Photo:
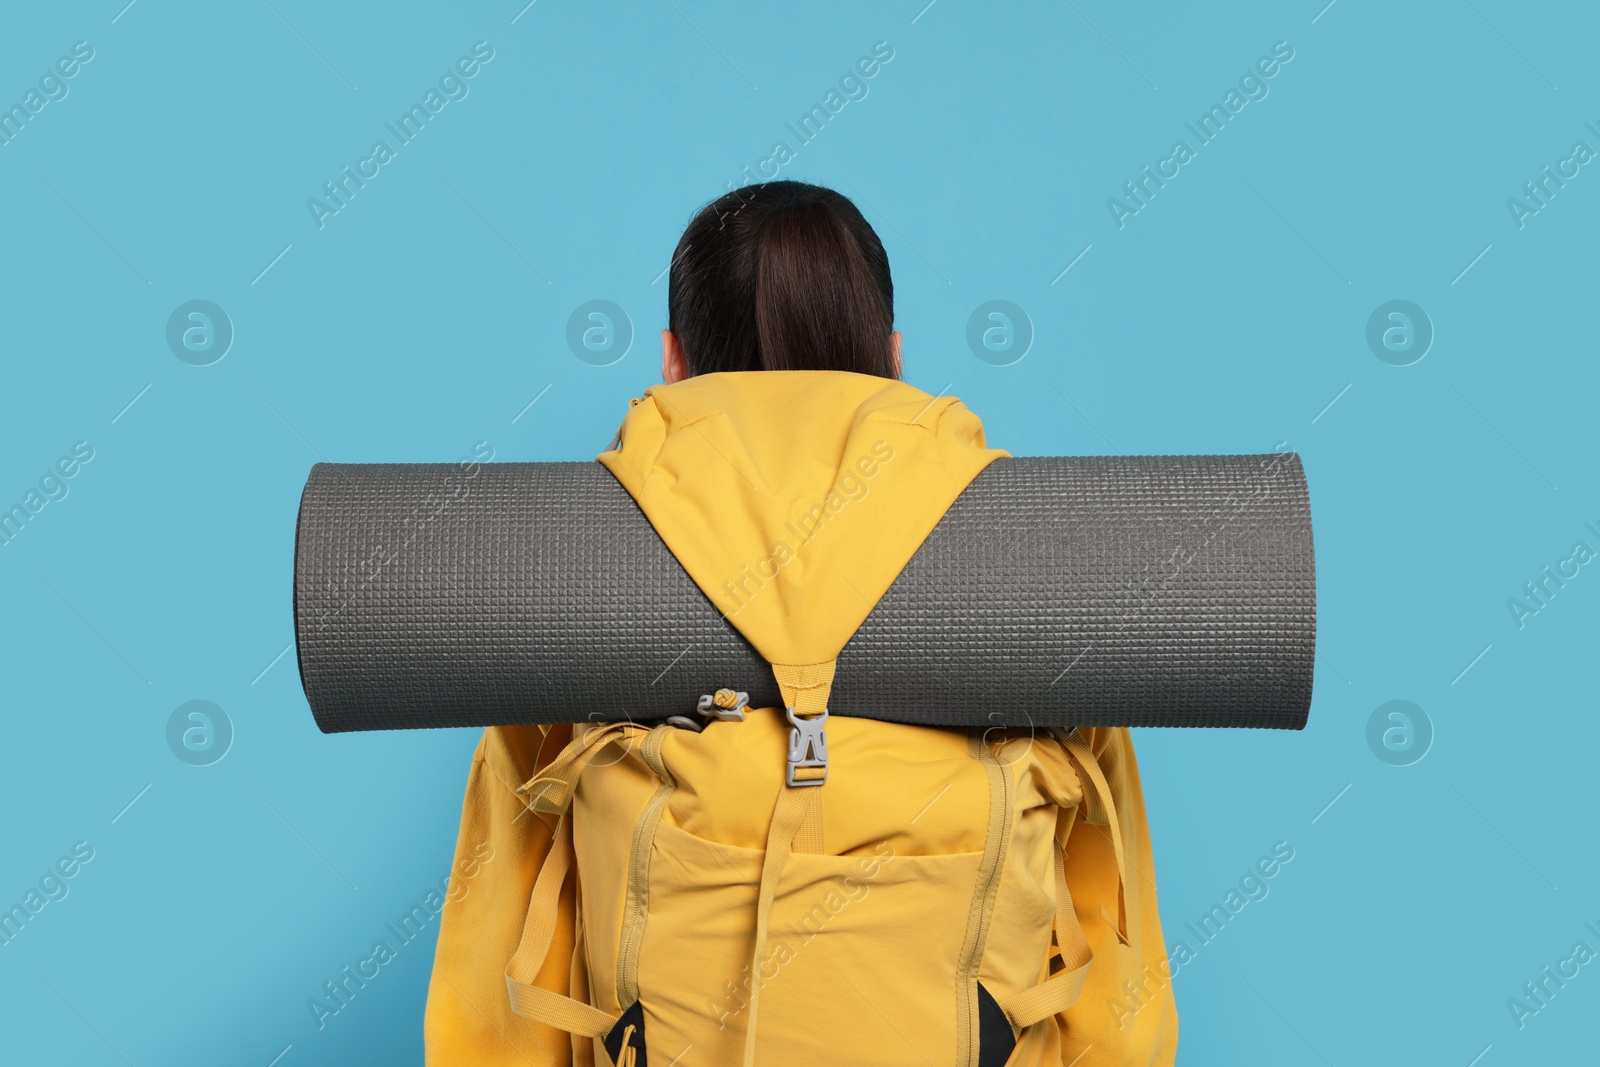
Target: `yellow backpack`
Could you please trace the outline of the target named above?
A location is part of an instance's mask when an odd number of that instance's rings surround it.
[[[473,760],[424,1029],[429,1064],[728,1065],[1072,1065],[1173,1063],[1177,1028],[1136,765],[1127,730],[955,729],[904,725],[828,712],[828,696],[839,652],[954,498],[999,451],[985,447],[981,423],[957,401],[884,379],[837,371],[712,373],[649,391],[631,406],[616,448],[598,457],[630,492],[694,581],[771,664],[785,707],[749,708],[737,679],[709,679],[700,705],[659,723],[634,723],[622,707],[611,722],[486,730]]]

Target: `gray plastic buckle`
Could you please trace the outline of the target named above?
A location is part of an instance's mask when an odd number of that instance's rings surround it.
[[[825,724],[829,713],[825,708],[821,714],[812,718],[798,718],[793,708],[786,708],[786,715],[793,728],[790,732],[787,765],[787,783],[789,787],[820,786],[826,781],[828,769]],[[817,778],[796,779],[796,771],[800,768],[821,768],[822,774]]]
[[[702,695],[699,699],[696,709],[700,715],[722,721],[745,721],[744,709],[748,704],[748,693],[739,690],[736,694],[736,705],[731,708],[723,708],[715,705],[715,694]]]
[[[694,732],[702,732],[706,724],[701,721],[682,715],[674,715],[666,718],[665,722],[676,727],[690,730]]]

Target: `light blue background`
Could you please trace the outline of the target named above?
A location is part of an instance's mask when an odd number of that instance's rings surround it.
[[[1176,978],[1184,1064],[1543,1064],[1593,1061],[1600,1013],[1600,965],[1590,964],[1519,1030],[1506,1003],[1600,924],[1595,646],[1600,570],[1584,567],[1520,630],[1506,602],[1583,540],[1597,549],[1595,264],[1600,168],[1586,167],[1520,229],[1506,202],[1600,123],[1594,9],[1578,3],[1320,1],[1189,6],[1125,0],[1012,6],[955,0],[755,6],[699,0],[361,5],[99,1],[8,9],[0,19],[0,103],[10,104],[80,39],[95,57],[0,153],[4,413],[0,418],[0,506],[10,507],[80,439],[95,456],[0,554],[4,667],[1,904],[16,902],[77,840],[95,856],[0,954],[0,1061],[90,1064],[418,1064],[432,928],[319,1031],[306,1002],[447,873],[474,731],[322,737],[304,704],[289,643],[292,533],[299,491],[313,461],[447,461],[487,439],[499,460],[588,459],[606,445],[630,398],[656,379],[669,254],[691,213],[760,159],[876,40],[895,56],[781,173],[832,185],[855,199],[890,251],[909,381],[963,397],[1014,454],[1269,452],[1282,440],[1303,454],[1312,490],[1321,594],[1317,693],[1305,733],[1141,732],[1137,736],[1169,942],[1280,840],[1295,858]],[[494,60],[322,230],[305,206],[480,39]],[[1257,99],[1120,230],[1107,204],[1280,41],[1295,51]],[[192,298],[220,304],[237,332],[227,357],[205,368],[179,361],[164,341],[168,315]],[[591,298],[625,307],[638,335],[625,359],[595,368],[567,349],[567,316]],[[966,347],[967,316],[990,298],[1022,306],[1037,333],[1026,359],[996,368]],[[1391,367],[1366,346],[1367,316],[1397,297],[1423,306],[1437,335],[1421,362]],[[223,706],[237,733],[225,759],[194,768],[168,750],[167,717],[192,698]],[[1395,768],[1367,747],[1367,718],[1391,698],[1417,702],[1437,733],[1422,761]]]

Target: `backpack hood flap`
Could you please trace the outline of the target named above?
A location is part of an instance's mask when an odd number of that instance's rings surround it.
[[[670,385],[652,385],[632,404],[619,433],[619,446],[596,457],[628,491],[695,583],[762,656],[774,664],[819,664],[833,661],[961,491],[988,463],[1009,453],[987,447],[980,419],[953,397],[933,396],[900,381],[844,371],[745,371],[704,374]]]

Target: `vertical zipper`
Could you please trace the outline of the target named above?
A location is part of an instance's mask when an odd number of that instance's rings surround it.
[[[633,836],[617,964],[616,993],[620,1009],[625,1010],[638,1000],[638,960],[649,902],[650,855],[662,812],[675,788],[675,782],[662,761],[661,748],[667,732],[679,727],[664,724],[654,728],[640,747],[640,757],[658,776],[660,784],[642,811]]]
[[[979,1053],[979,1031],[977,989],[977,975],[983,956],[999,883],[1011,836],[1013,813],[1013,781],[1008,769],[989,748],[980,732],[969,734],[969,754],[984,764],[990,787],[990,818],[984,853],[969,912],[967,933],[957,974],[958,1063],[963,1067],[976,1067]]]

